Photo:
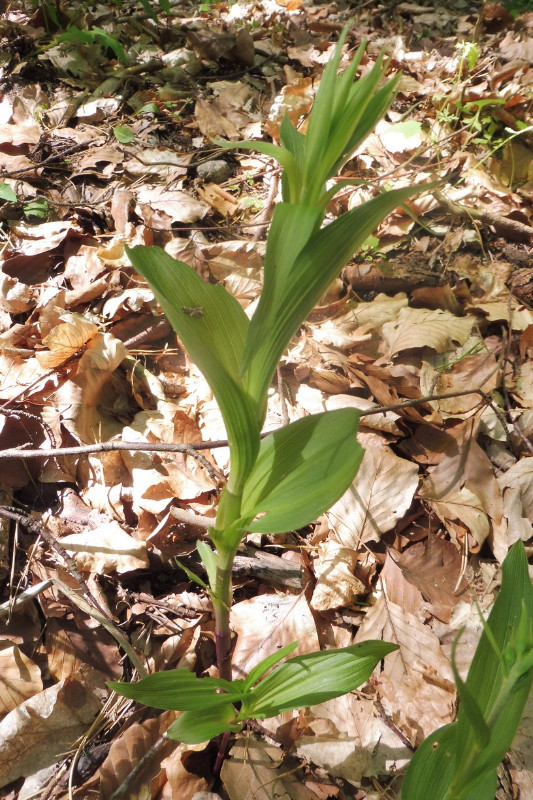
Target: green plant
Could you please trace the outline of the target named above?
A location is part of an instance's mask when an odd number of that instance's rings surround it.
[[[511,744],[519,724],[533,681],[533,591],[524,546],[520,540],[513,545],[503,563],[501,588],[484,628],[465,682],[459,677],[452,652],[452,662],[460,703],[457,721],[441,728],[429,736],[417,750],[407,770],[402,789],[403,800],[486,800],[493,800],[497,784],[497,768]]]
[[[230,451],[230,472],[219,502],[215,524],[209,531],[211,545],[199,541],[197,549],[208,575],[208,584],[188,573],[208,591],[214,608],[216,649],[220,678],[196,678],[184,669],[155,674],[133,684],[110,684],[119,693],[150,705],[185,711],[167,733],[186,742],[198,742],[241,727],[246,717],[268,717],[285,709],[301,707],[346,693],[364,682],[380,659],[397,647],[385,642],[369,642],[348,648],[294,657],[267,673],[282,658],[290,654],[296,645],[287,646],[255,667],[245,679],[232,681],[230,611],[232,600],[231,566],[241,541],[250,532],[277,534],[306,526],[330,507],[352,483],[364,453],[356,439],[360,413],[350,408],[305,417],[261,439],[268,390],[285,347],[341,269],[386,215],[424,186],[385,191],[322,228],[328,202],[347,182],[327,186],[388,108],[398,81],[397,76],[377,89],[385,74],[382,59],[355,84],[354,78],[364,50],[362,45],[348,69],[337,75],[346,29],[340,38],[335,54],[323,73],[305,136],[296,130],[286,117],[280,128],[280,146],[264,142],[239,143],[240,148],[256,149],[278,160],[283,167],[282,200],[275,208],[267,241],[263,289],[257,309],[250,321],[237,301],[221,285],[206,284],[192,268],[156,247],[135,247],[127,251],[133,266],[146,278],[188,352],[206,378],[216,398],[225,423]]]

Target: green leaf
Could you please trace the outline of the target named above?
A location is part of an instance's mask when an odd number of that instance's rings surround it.
[[[300,528],[314,520],[332,505],[346,490],[352,481],[362,460],[364,451],[355,439],[360,415],[355,409],[347,408],[305,417],[265,437],[261,442],[258,457],[244,488],[241,510],[242,524],[249,532],[280,533]]]
[[[239,719],[254,718],[264,718],[277,715],[283,711],[314,705],[348,693],[364,683],[369,677],[379,661],[389,653],[398,649],[397,645],[380,641],[366,641],[350,647],[293,657],[277,667],[245,695],[239,714]]]
[[[7,183],[2,183],[0,186],[0,199],[9,202],[17,202],[18,199],[17,196],[11,187]]]
[[[135,139],[135,135],[131,128],[127,126],[123,125],[118,125],[113,128],[113,133],[115,137],[120,143],[125,144],[129,144]]]
[[[102,45],[110,49],[118,60],[120,60],[125,65],[129,65],[130,62],[121,43],[114,37],[105,30],[93,25],[90,31],[95,36],[97,41]]]
[[[106,684],[119,694],[149,706],[167,710],[185,710],[196,711],[215,707],[242,699],[242,681],[229,682],[225,680],[208,677],[199,678],[186,669],[176,669],[152,674],[135,683],[110,682]],[[217,693],[218,688],[224,690],[224,694]]]
[[[192,359],[203,373],[215,396],[225,422],[231,450],[231,480],[239,485],[249,472],[257,454],[260,424],[259,415],[245,392],[239,372],[249,322],[241,306],[220,284],[212,285],[204,282],[193,269],[183,262],[175,260],[159,247],[137,247],[125,249],[133,266],[148,281],[156,297]]]
[[[294,651],[298,647],[298,642],[293,642],[281,648],[274,653],[264,659],[255,666],[248,674],[244,681],[243,688],[243,692],[248,692],[253,685],[269,671],[274,665]]]
[[[270,246],[272,253],[265,263],[264,288],[250,328],[245,352],[246,382],[250,396],[257,399],[265,396],[280,358],[292,337],[343,267],[385,217],[412,195],[432,188],[437,184],[428,184],[387,191],[343,215],[311,236],[292,261],[282,254],[283,241],[292,249],[292,241],[301,242],[301,222],[306,217],[284,204],[277,204],[272,225],[275,231],[275,244]],[[276,275],[278,268],[284,279]]]
[[[460,684],[461,703],[457,722],[443,728],[424,741],[415,754],[408,768],[403,785],[404,800],[478,800],[493,800],[496,783],[496,769],[510,747],[520,721],[533,681],[530,659],[533,649],[533,592],[523,543],[519,541],[512,546],[502,565],[502,585],[479,641],[465,684]],[[445,747],[434,747],[435,742],[445,742]]]
[[[299,194],[300,179],[296,162],[291,152],[287,149],[269,142],[253,141],[253,140],[238,142],[229,142],[222,140],[212,140],[216,146],[226,149],[234,149],[253,150],[259,152],[268,157],[276,159],[284,169],[284,179],[287,183],[288,189],[288,197],[283,199],[289,202],[296,202]]]
[[[211,739],[227,731],[239,731],[243,725],[236,723],[236,711],[233,705],[227,704],[219,707],[198,711],[185,711],[170,727],[166,732],[167,737],[188,744],[197,744]]]
[[[48,217],[50,210],[48,203],[44,198],[39,198],[24,205],[24,215],[29,218],[34,217],[40,219],[44,219]]]
[[[211,587],[215,587],[217,566],[217,559],[216,555],[210,546],[205,542],[200,539],[197,543],[196,548],[207,572],[209,584]]]

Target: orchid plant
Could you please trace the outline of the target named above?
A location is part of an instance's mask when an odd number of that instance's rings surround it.
[[[127,250],[133,267],[146,279],[188,353],[204,375],[216,399],[226,427],[231,465],[208,542],[199,541],[197,548],[209,580],[205,586],[214,607],[218,677],[197,677],[184,668],[153,674],[136,683],[110,683],[118,693],[155,707],[184,711],[167,732],[170,737],[189,743],[202,742],[224,732],[240,730],[247,718],[265,718],[287,710],[315,704],[349,692],[366,681],[378,662],[398,646],[381,641],[369,641],[349,647],[289,657],[298,645],[293,642],[262,661],[244,678],[232,681],[230,612],[232,601],[231,567],[242,539],[250,533],[279,534],[307,526],[337,501],[354,479],[364,454],[356,439],[359,411],[348,408],[307,416],[261,439],[267,404],[267,394],[280,359],[289,342],[345,264],[388,214],[428,185],[387,190],[324,226],[327,205],[346,182],[332,180],[387,110],[395,94],[399,76],[385,81],[386,66],[382,57],[358,80],[354,80],[365,50],[362,44],[346,71],[337,74],[348,29],[344,30],[323,74],[304,136],[285,118],[280,128],[280,143],[242,142],[239,147],[257,150],[276,159],[283,166],[282,201],[276,205],[267,240],[262,294],[251,321],[237,301],[222,285],[206,283],[190,266],[174,259],[161,248],[139,246]]]

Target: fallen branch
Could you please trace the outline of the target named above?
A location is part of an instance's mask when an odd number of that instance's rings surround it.
[[[486,211],[479,210],[473,207],[461,205],[452,201],[439,191],[434,191],[433,195],[441,207],[449,213],[465,220],[477,220],[486,224],[492,225],[499,234],[508,236],[515,241],[526,241],[533,242],[533,227],[513,219]]]
[[[117,451],[169,452],[173,453],[182,452],[199,457],[195,451],[215,449],[229,446],[227,440],[218,440],[184,444],[113,441],[102,442],[88,445],[56,448],[28,449],[15,448],[0,450],[0,459],[14,458],[23,459],[79,455]],[[362,417],[396,411],[429,403],[433,401],[443,400],[477,393],[484,401],[488,405],[497,411],[489,396],[481,389],[473,388],[444,394],[430,395],[389,406],[381,406],[361,411],[360,416]],[[275,431],[263,432],[262,438]]]

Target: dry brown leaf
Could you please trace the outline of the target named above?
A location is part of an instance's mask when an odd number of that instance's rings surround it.
[[[433,349],[440,353],[453,349],[453,342],[464,343],[470,335],[473,323],[473,319],[466,317],[460,318],[446,311],[408,308],[402,308],[399,312],[396,320],[384,324],[382,330],[385,345],[384,352],[389,359],[393,357],[404,350],[428,347]]]
[[[79,534],[71,534],[61,539],[61,544],[74,558],[77,568],[81,571],[102,574],[113,572],[123,573],[138,569],[146,569],[149,565],[145,543],[135,540],[121,528],[117,522],[112,521],[94,530]]]
[[[238,603],[232,607],[231,624],[238,636],[233,656],[234,670],[234,677],[244,677],[257,663],[283,646],[292,642],[298,642],[298,646],[293,655],[303,654],[319,650],[320,646],[315,622],[304,595],[295,596],[268,595],[264,594]]]
[[[295,800],[318,800],[317,795],[305,786],[299,774],[290,772],[281,766],[285,754],[279,746],[266,743],[250,736],[246,741],[239,741],[232,747],[229,759],[224,762],[221,772],[222,781],[230,800],[272,800],[272,798],[295,798]]]
[[[126,780],[138,763],[165,732],[176,718],[176,712],[166,711],[154,719],[149,719],[142,723],[135,723],[125,730],[112,744],[109,752],[98,773],[100,780],[100,800],[107,800],[120,785]],[[167,740],[159,751],[147,760],[142,770],[137,774],[121,797],[125,800],[149,800],[158,795],[165,783],[165,777],[162,770],[161,759],[168,756],[179,744],[175,741]]]
[[[418,485],[418,469],[415,464],[399,457],[386,448],[369,447],[366,451],[360,468],[353,483],[340,499],[327,513],[330,526],[339,540],[344,546],[357,550],[364,542],[380,540],[381,534],[391,529],[409,508]]]
[[[358,560],[358,555],[354,550],[343,546],[332,540],[328,540],[324,545],[319,546],[319,558],[315,568],[316,583],[310,605],[316,611],[323,611],[351,605],[358,595],[365,594],[367,590],[363,582],[355,576],[353,572]]]
[[[524,541],[528,541],[533,535],[533,457],[526,457],[516,463],[498,477],[498,483],[503,493],[504,515],[508,521],[509,539],[509,545],[520,538]]]
[[[205,203],[180,190],[172,190],[159,186],[152,187],[146,186],[139,191],[136,197],[137,211],[142,219],[150,220],[150,224],[156,224],[158,230],[166,230],[172,222],[179,222],[183,224],[193,223],[204,217],[209,210],[209,206]]]
[[[79,628],[74,621],[63,616],[60,620],[51,616],[47,621],[45,645],[48,656],[48,665],[51,675],[58,681],[68,678],[84,664],[88,664],[104,675],[107,680],[119,680],[123,674],[121,663],[121,658],[117,644],[107,631],[101,627],[93,629],[86,627]]]
[[[103,683],[95,691],[94,674],[88,667],[85,673],[54,685],[35,695],[10,712],[0,723],[0,788],[22,776],[26,777],[56,762],[88,728],[102,707]],[[96,693],[102,688],[100,696]]]
[[[431,534],[426,541],[416,543],[401,554],[394,555],[394,559],[396,563],[408,582],[419,589],[428,604],[431,611],[436,617],[444,622],[449,623],[451,618],[451,612],[460,600],[467,587],[467,583],[464,576],[458,587],[457,584],[462,571],[462,560],[456,545],[440,537]]]
[[[97,334],[98,330],[94,323],[78,314],[68,313],[61,316],[63,322],[55,327],[51,331],[41,342],[49,348],[48,352],[37,352],[36,357],[42,368],[48,370],[60,365],[70,358]]]
[[[16,644],[6,640],[0,640],[0,716],[6,714],[14,709],[27,699],[42,691],[43,687],[40,670],[36,664],[22,652]]]
[[[436,728],[452,720],[455,714],[455,687],[450,663],[442,651],[439,641],[433,632],[414,615],[408,613],[382,595],[367,614],[356,636],[356,642],[379,638],[399,644],[399,650],[387,656],[384,662],[384,671],[378,676],[380,691],[387,711],[403,729],[412,742],[419,743]]]

